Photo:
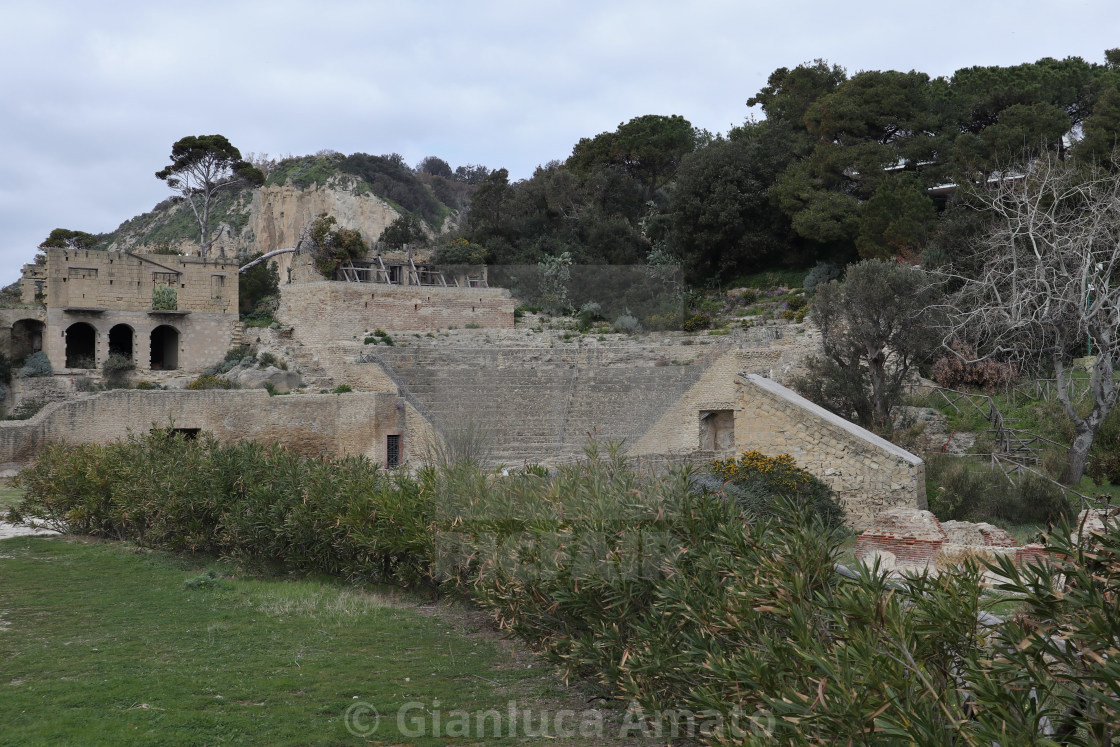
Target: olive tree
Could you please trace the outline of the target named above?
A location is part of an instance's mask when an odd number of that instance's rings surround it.
[[[1057,378],[1057,395],[1075,430],[1062,481],[1073,486],[1080,482],[1095,436],[1120,395],[1114,375],[1120,358],[1120,176],[1096,165],[1064,161],[1045,155],[1018,172],[1005,172],[1006,176],[973,193],[974,201],[989,215],[992,223],[975,247],[981,268],[974,276],[948,274],[962,286],[953,299],[953,315],[946,339],[968,339],[982,357],[998,357],[1018,363],[1020,370],[1043,370]],[[1086,414],[1071,397],[1069,385],[1074,357],[1088,356],[1090,410]]]
[[[821,332],[823,355],[813,356],[806,360],[807,374],[795,382],[795,387],[803,394],[824,407],[865,427],[883,430],[889,427],[891,410],[901,399],[905,384],[917,364],[929,358],[941,342],[936,315],[941,296],[940,284],[922,269],[901,262],[869,259],[850,266],[843,280],[818,286],[812,305],[812,320]]]

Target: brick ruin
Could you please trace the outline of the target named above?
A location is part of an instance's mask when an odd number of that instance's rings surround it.
[[[856,558],[868,564],[878,559],[885,570],[926,569],[947,568],[971,558],[992,560],[1000,556],[1008,557],[1017,565],[1035,561],[1049,555],[1041,544],[1031,543],[1020,546],[1008,532],[991,524],[951,521],[941,522],[929,511],[906,507],[898,507],[881,512],[857,538]]]

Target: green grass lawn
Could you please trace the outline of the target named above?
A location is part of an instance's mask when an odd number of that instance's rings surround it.
[[[12,487],[9,480],[4,478],[0,478],[0,516],[11,506],[18,502],[23,495],[22,490]]]
[[[451,713],[495,709],[502,714],[507,735],[509,702],[532,711],[528,727],[522,719],[517,728],[522,736],[540,722],[540,714],[590,708],[587,692],[567,688],[536,658],[489,632],[472,612],[403,595],[381,594],[320,580],[228,578],[228,568],[207,561],[147,552],[124,544],[70,538],[14,538],[0,542],[0,744],[426,744],[447,741],[430,736],[437,730],[455,736],[454,725],[463,719]],[[355,734],[347,729],[347,709],[373,707],[382,715],[376,732]],[[493,737],[494,717],[482,723],[484,738],[468,739],[472,744],[504,741]],[[585,713],[563,722],[563,729],[594,721]],[[561,740],[572,745],[614,742],[593,737]],[[399,709],[408,705],[404,734],[396,726]],[[349,723],[359,731],[373,724],[365,715]],[[467,734],[479,737],[478,720],[472,720]],[[604,727],[607,737],[618,734],[617,726]]]

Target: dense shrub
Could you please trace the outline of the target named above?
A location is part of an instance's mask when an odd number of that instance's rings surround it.
[[[53,374],[53,370],[50,361],[45,352],[41,351],[37,351],[28,356],[19,370],[16,375],[20,378],[27,378],[49,376]]]
[[[177,289],[168,285],[157,285],[153,287],[152,298],[152,310],[177,310]]]
[[[760,297],[760,291],[755,288],[743,288],[739,294],[739,301],[742,305],[746,305],[748,306],[757,302]]]
[[[828,485],[807,471],[799,467],[790,455],[771,457],[753,450],[742,453],[738,459],[732,458],[715,460],[710,464],[711,473],[724,482],[728,495],[734,499],[741,510],[753,516],[772,517],[780,515],[779,498],[805,508],[821,520],[824,525],[832,527],[839,526],[843,519],[843,510]]]
[[[711,326],[712,321],[711,314],[705,312],[697,311],[686,316],[682,324],[682,329],[687,332],[692,332],[707,329]]]
[[[819,263],[813,267],[805,277],[802,283],[802,287],[808,292],[813,292],[820,285],[839,278],[843,272],[843,268],[838,265],[829,263]]]
[[[1107,482],[1113,485],[1120,485],[1120,451],[1110,451],[1092,455],[1085,471],[1098,486]]]
[[[342,160],[338,167],[340,171],[361,177],[370,185],[374,194],[387,198],[410,212],[417,213],[431,224],[436,224],[440,217],[440,204],[429,190],[416,176],[397,154],[375,156],[362,153],[354,153]]]
[[[210,373],[216,374],[225,373],[236,367],[248,356],[250,349],[250,345],[240,345],[229,348],[222,361],[214,367]]]
[[[927,461],[927,475],[934,488],[926,493],[930,509],[940,520],[981,521],[1009,524],[1050,524],[1074,517],[1074,508],[1062,490],[1051,482],[1039,476],[1028,474],[1022,477],[1014,484],[1010,483],[1002,470],[969,463],[961,459],[947,456],[938,456]]]
[[[617,448],[552,474],[533,468],[502,477],[465,465],[422,469],[418,477],[380,471],[363,458],[303,458],[281,447],[244,442],[222,446],[206,436],[191,442],[165,431],[106,445],[47,445],[19,479],[26,496],[8,519],[41,518],[64,528],[109,537],[132,537],[145,546],[215,552],[253,567],[419,585],[459,583],[511,630],[536,643],[546,657],[634,702],[633,718],[661,711],[651,728],[682,729],[677,735],[724,743],[838,744],[1039,743],[1041,723],[1091,737],[1075,743],[1103,743],[1120,716],[1114,689],[1120,670],[1113,650],[1120,613],[1108,591],[1120,585],[1120,526],[1114,523],[1092,549],[1070,545],[1068,524],[1052,535],[1053,563],[1020,567],[1001,559],[1001,604],[1020,602],[1024,613],[996,623],[979,621],[986,606],[978,567],[968,564],[951,573],[890,578],[861,567],[850,581],[833,570],[842,530],[828,528],[804,503],[780,502],[770,518],[744,511],[724,493],[696,489],[688,470],[655,479],[631,471]],[[797,473],[776,463],[779,484]]]
[[[268,328],[277,323],[272,311],[266,310],[257,310],[243,316],[241,320],[246,327]]]
[[[17,478],[26,496],[10,517],[16,520],[33,517],[68,531],[137,541],[146,547],[215,553],[252,567],[284,571],[317,572],[395,583],[426,584],[429,577],[431,537],[428,514],[431,493],[406,475],[385,473],[361,457],[303,457],[280,446],[247,441],[222,445],[207,435],[192,441],[167,431],[155,431],[150,434],[111,444],[49,444],[39,454],[35,465]]]
[[[111,381],[116,381],[123,377],[129,371],[135,370],[136,366],[134,361],[130,358],[118,352],[112,352],[106,359],[102,365],[102,372],[105,378]]]
[[[211,374],[203,374],[190,382],[186,389],[193,390],[226,389],[230,389],[234,388],[234,384],[230,381]]]
[[[461,237],[444,243],[438,250],[434,260],[440,265],[455,266],[472,266],[485,264],[487,257],[487,252],[486,248],[478,244],[470,242]]]
[[[642,332],[642,327],[640,321],[632,315],[628,314],[622,314],[615,319],[612,326],[615,331],[627,334],[636,334]]]
[[[312,262],[318,272],[327,279],[332,279],[336,270],[345,262],[364,257],[369,249],[360,231],[341,227],[335,228],[338,220],[333,216],[323,212],[313,221],[309,236],[313,245]]]

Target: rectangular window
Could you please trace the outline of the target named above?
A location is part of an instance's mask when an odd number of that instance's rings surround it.
[[[386,443],[386,468],[394,468],[400,466],[400,435],[388,435]]]
[[[700,414],[700,440],[699,447],[701,451],[723,452],[734,448],[734,410],[701,410]]]
[[[225,276],[221,275],[211,275],[211,295],[212,299],[218,299],[222,298],[224,294]]]
[[[157,285],[165,285],[174,287],[174,286],[178,285],[178,273],[168,272],[153,272],[153,283]]]

